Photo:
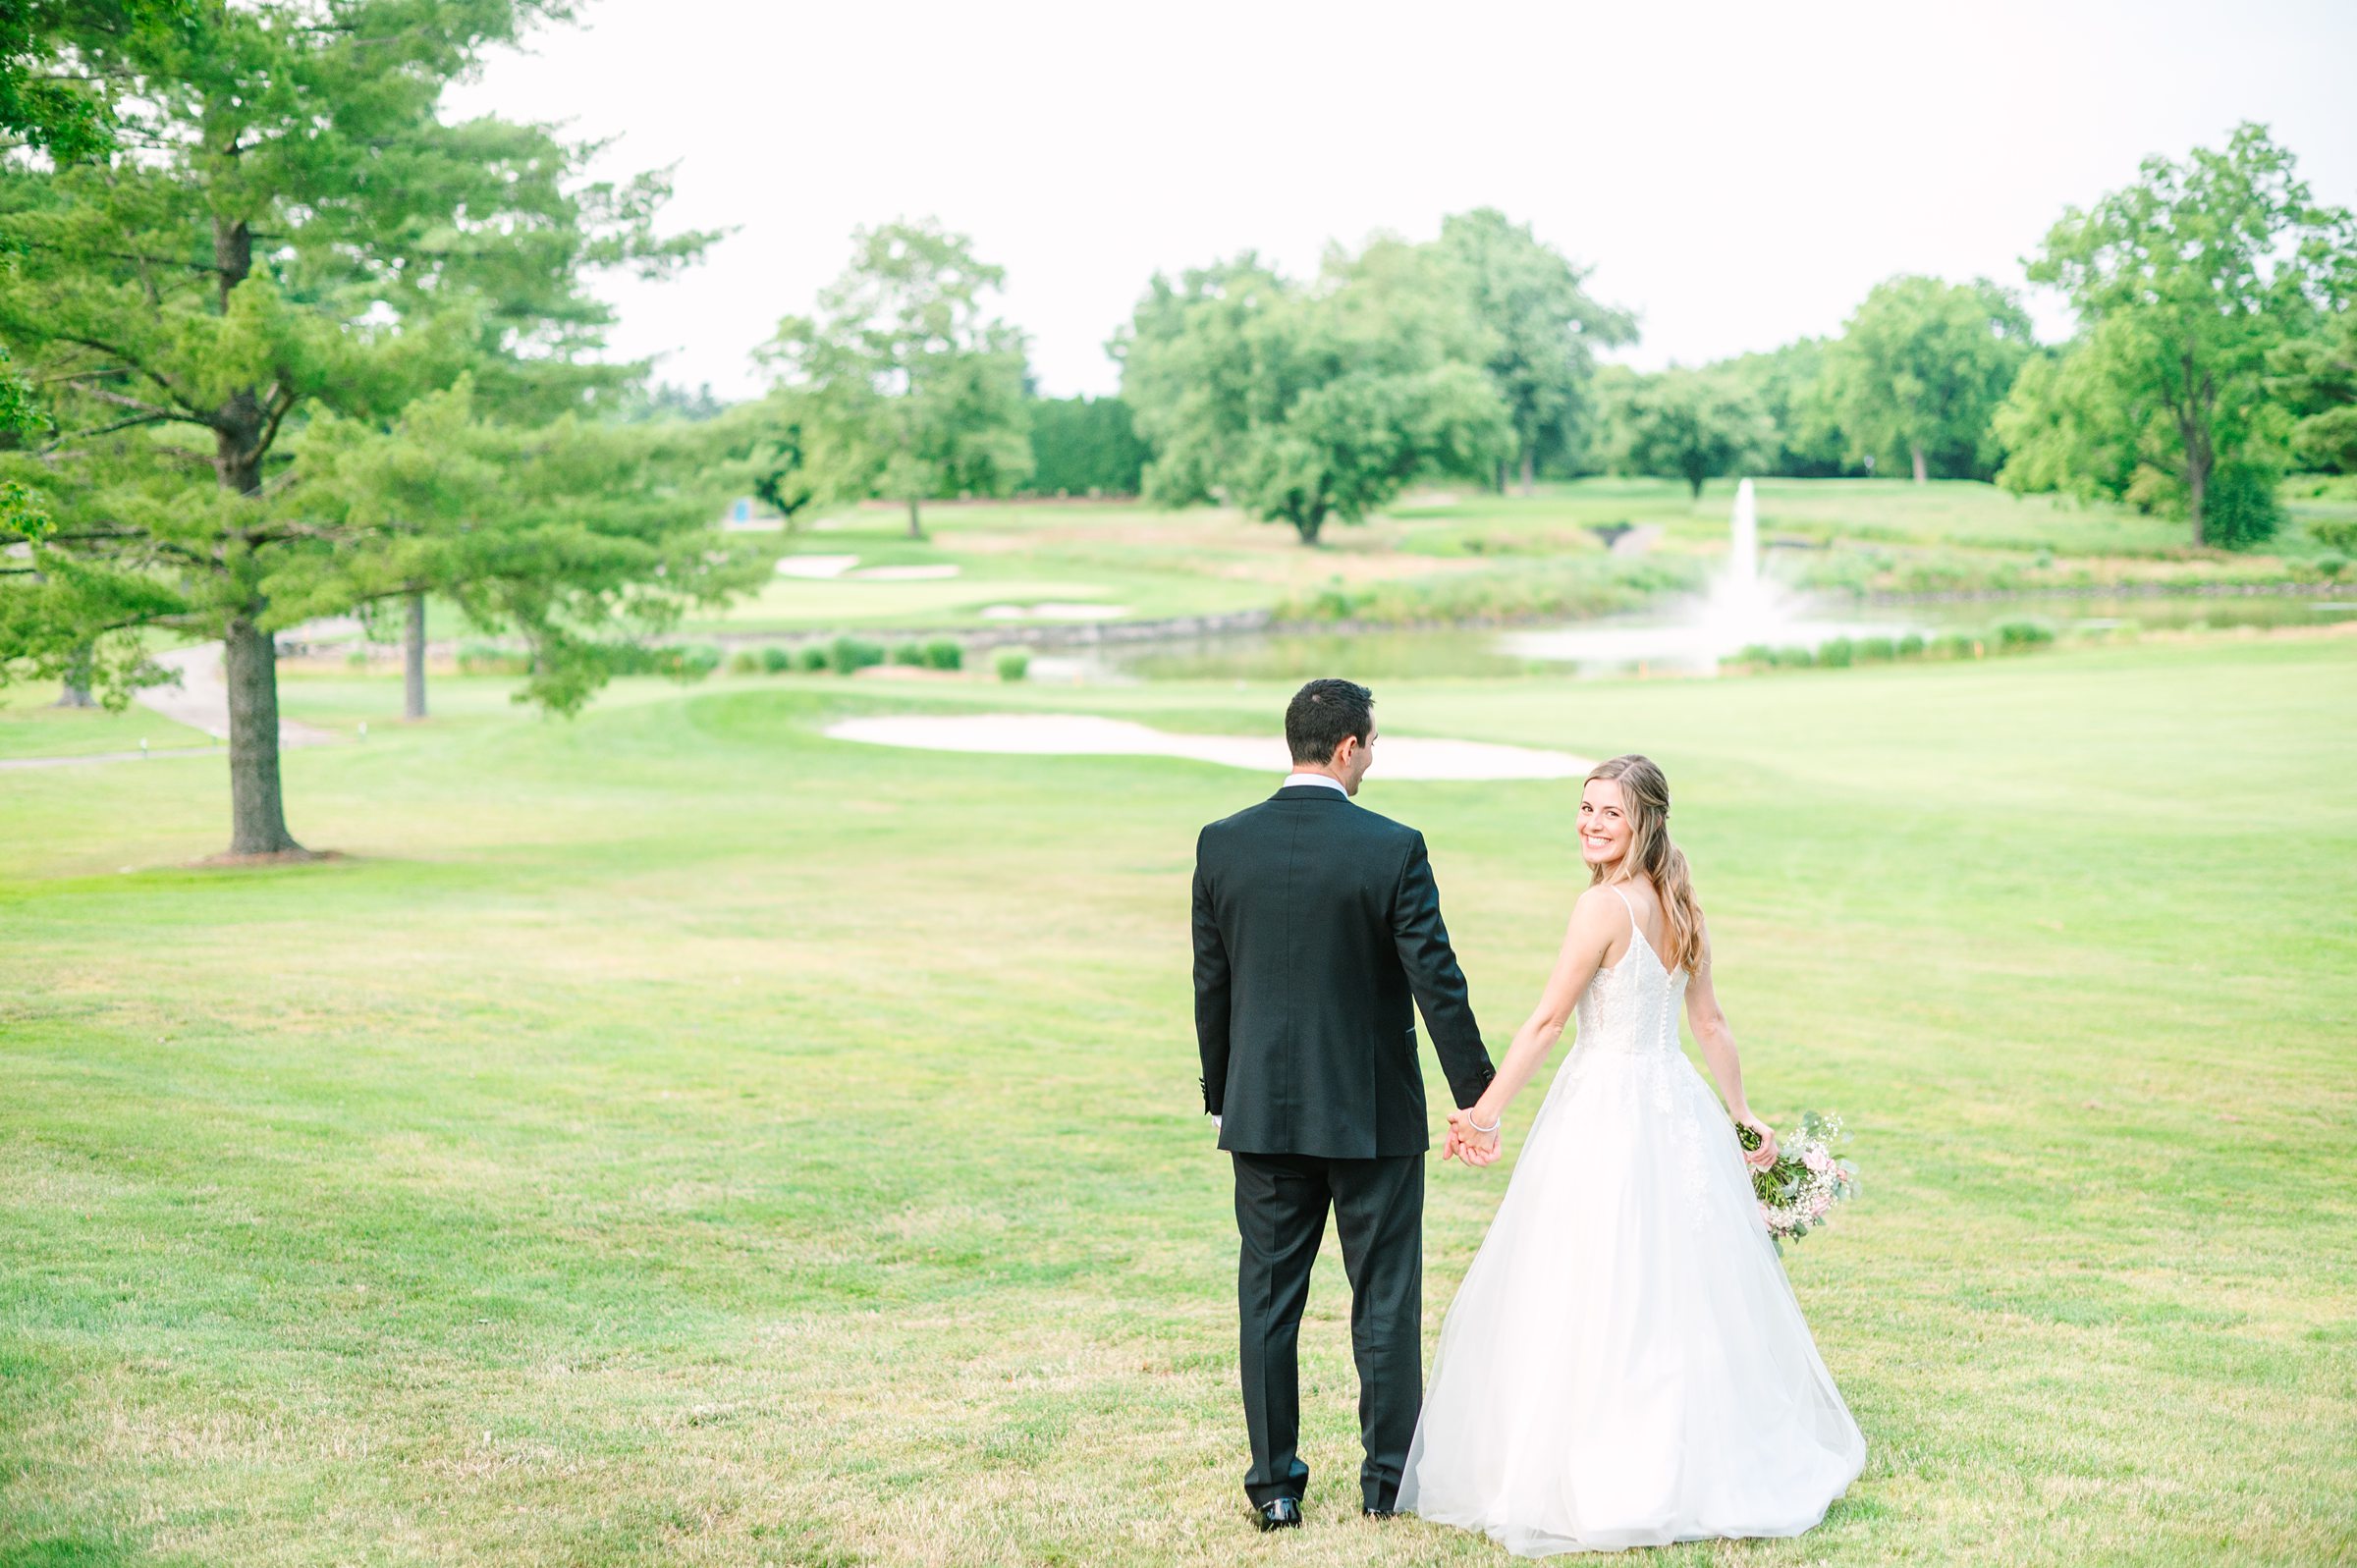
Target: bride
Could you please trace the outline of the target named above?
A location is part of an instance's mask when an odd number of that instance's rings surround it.
[[[1820,1359],[1755,1202],[1747,1165],[1774,1162],[1774,1136],[1746,1105],[1734,1043],[1713,990],[1709,936],[1680,851],[1670,841],[1668,784],[1652,761],[1632,754],[1602,764],[1587,778],[1579,809],[1580,845],[1591,874],[1541,1000],[1476,1106],[1453,1113],[1446,1154],[1484,1165],[1497,1157],[1502,1114],[1552,1049],[1577,1004],[1577,1046],[1546,1096],[1494,1221],[1450,1310],[1398,1495],[1399,1510],[1490,1535],[1518,1556],[1610,1549],[1711,1538],[1795,1536],[1813,1527],[1862,1470],[1865,1441]],[[1679,999],[1729,1111],[1763,1140],[1750,1157],[1678,1044]]]

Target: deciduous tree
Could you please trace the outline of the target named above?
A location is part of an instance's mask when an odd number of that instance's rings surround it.
[[[1355,255],[1336,252],[1315,287],[1300,287],[1261,266],[1253,255],[1152,284],[1115,347],[1124,364],[1124,396],[1156,456],[1145,471],[1146,494],[1168,505],[1224,499],[1269,520],[1286,520],[1311,545],[1330,518],[1358,522],[1422,474],[1479,475],[1512,450],[1511,414],[1481,365],[1489,340],[1467,297],[1438,270],[1447,263],[1420,248],[1386,240]]]
[[[1955,286],[1931,277],[1900,276],[1876,285],[1826,352],[1825,372],[1831,401],[1855,457],[1903,455],[1910,460],[1916,483],[1927,482],[1935,465],[1952,477],[1985,476],[1997,460],[1990,422],[2032,346],[2028,318],[2010,295],[1985,280]]]
[[[1999,486],[2017,493],[2056,492],[2090,498],[2128,499],[2137,477],[2138,421],[2113,382],[2103,373],[2100,354],[2072,350],[2037,352],[2023,364],[2008,395],[1993,415],[1993,434],[2007,456],[1996,477]],[[2148,511],[2159,496],[2143,497]]]
[[[1850,449],[1824,372],[1829,346],[1826,339],[1802,338],[1772,351],[1747,353],[1712,364],[1707,369],[1749,394],[1768,418],[1774,432],[1774,449],[1763,457],[1764,465],[1776,474],[1793,477],[1835,477],[1853,471],[1848,456]]]
[[[2058,220],[2028,271],[2032,280],[2061,287],[2078,312],[2083,334],[2070,352],[2088,357],[2077,387],[2125,412],[2142,463],[2167,479],[2190,521],[2195,544],[2214,543],[2208,508],[2214,473],[2234,466],[2238,500],[2252,494],[2251,477],[2280,463],[2289,432],[2289,415],[2267,396],[2268,354],[2285,342],[2311,335],[2320,317],[2357,297],[2357,225],[2346,210],[2318,203],[2296,173],[2296,160],[2258,125],[2243,124],[2222,152],[2197,148],[2183,164],[2158,156],[2145,162],[2137,182]]]
[[[1621,465],[1632,472],[1683,478],[1697,500],[1707,480],[1737,473],[1761,460],[1773,447],[1774,428],[1754,397],[1723,375],[1692,369],[1673,369],[1651,376],[1629,379],[1618,413]]]
[[[1638,329],[1632,314],[1598,303],[1583,291],[1587,273],[1494,207],[1445,218],[1436,248],[1458,267],[1477,317],[1489,333],[1490,345],[1483,363],[1506,404],[1511,420],[1523,494],[1533,493],[1536,466],[1543,459],[1578,450],[1594,411],[1587,397],[1597,350],[1635,343]]]
[[[850,268],[821,294],[816,316],[787,316],[758,356],[776,372],[779,388],[803,395],[817,415],[803,434],[823,433],[833,446],[817,458],[843,483],[906,503],[910,537],[921,537],[920,504],[924,499],[963,493],[1007,494],[1030,472],[1024,395],[1025,350],[1021,332],[989,312],[988,297],[1003,288],[1004,272],[974,257],[969,240],[931,223],[901,223],[856,232]]]

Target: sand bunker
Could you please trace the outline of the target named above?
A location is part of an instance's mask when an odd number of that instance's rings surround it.
[[[1129,607],[1116,604],[1069,602],[1044,602],[1028,605],[995,604],[984,607],[979,614],[986,620],[1028,620],[1081,622],[1117,619],[1129,613]]]
[[[776,569],[778,574],[794,578],[823,580],[838,578],[854,566],[859,558],[855,555],[799,555],[785,557],[778,562]]]
[[[1184,758],[1282,776],[1290,766],[1282,738],[1164,732],[1136,723],[1092,716],[1045,714],[997,715],[872,717],[841,721],[824,731],[833,738],[929,750],[1030,755],[1149,755]],[[1379,739],[1372,779],[1403,781],[1550,780],[1583,778],[1593,763],[1567,753],[1493,743],[1396,735]]]
[[[954,579],[961,575],[961,567],[955,564],[935,564],[867,568],[848,572],[849,579],[863,581],[913,581]]]
[[[876,582],[943,580],[958,578],[963,569],[956,564],[912,565],[857,568],[858,555],[800,555],[785,557],[777,563],[777,573],[788,577],[808,580]]]

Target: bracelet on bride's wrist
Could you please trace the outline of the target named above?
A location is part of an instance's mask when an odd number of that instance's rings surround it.
[[[1503,1119],[1503,1112],[1496,1121],[1485,1127],[1476,1120],[1468,1109],[1467,1116],[1468,1122],[1477,1133],[1484,1135],[1496,1134],[1502,1125]]]

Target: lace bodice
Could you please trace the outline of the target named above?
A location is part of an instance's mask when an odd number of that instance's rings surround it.
[[[1673,974],[1668,971],[1644,935],[1624,892],[1612,887],[1630,913],[1631,942],[1617,965],[1600,968],[1576,1003],[1576,1051],[1583,1053],[1679,1057],[1679,1012],[1689,974],[1683,965]]]

